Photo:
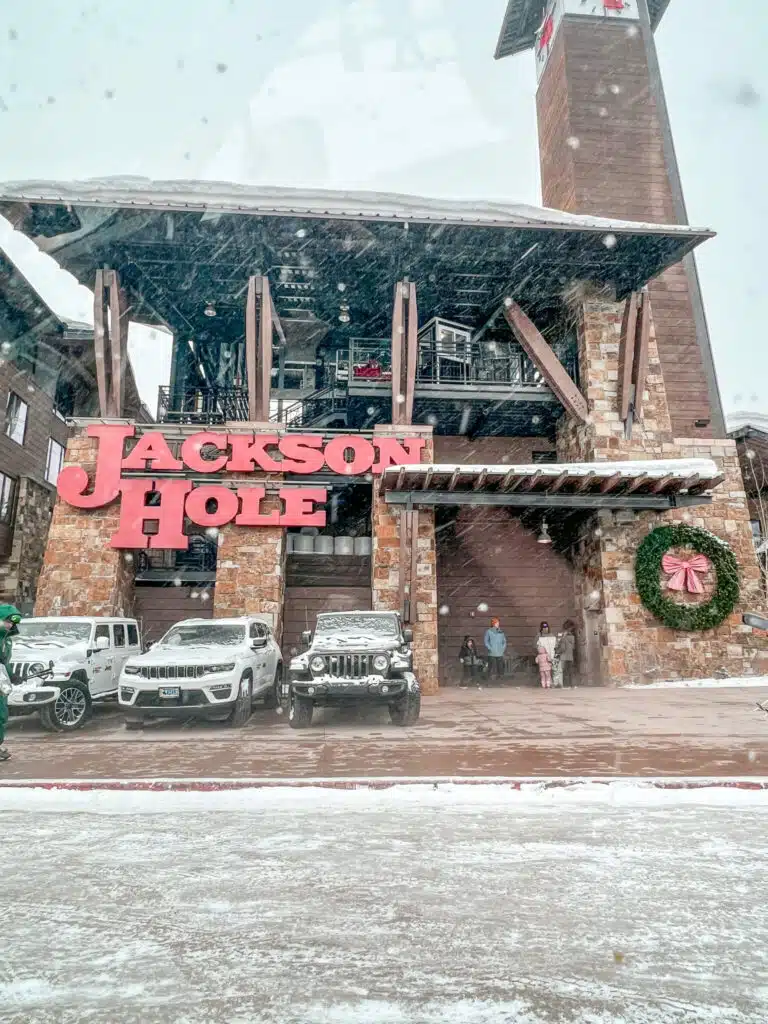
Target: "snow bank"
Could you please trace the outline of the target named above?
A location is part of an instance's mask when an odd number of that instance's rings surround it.
[[[212,792],[162,792],[106,790],[80,791],[0,787],[0,811],[77,812],[100,814],[162,814],[186,812],[251,812],[301,809],[358,811],[402,808],[417,805],[425,808],[486,806],[490,809],[525,810],[577,807],[619,806],[623,807],[708,806],[756,806],[768,809],[768,789],[737,788],[742,785],[768,786],[768,779],[721,779],[613,780],[599,781],[589,780],[544,780],[520,784],[508,780],[470,785],[450,782],[404,783],[386,789],[366,788],[363,779],[358,789],[344,790],[310,786],[295,787],[283,786]]]
[[[619,688],[628,689],[668,689],[691,688],[720,688],[759,687],[768,688],[768,676],[753,676],[755,677],[711,678],[684,680],[657,681],[645,684],[638,683],[626,684]]]

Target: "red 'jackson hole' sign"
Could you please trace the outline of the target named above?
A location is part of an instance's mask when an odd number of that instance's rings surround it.
[[[278,491],[282,509],[262,510],[266,495],[264,485],[231,487],[205,484],[195,486],[191,480],[166,474],[245,474],[257,471],[287,475],[316,473],[325,470],[345,476],[381,473],[387,466],[419,463],[425,439],[364,438],[356,435],[338,436],[325,443],[321,436],[307,435],[231,434],[206,431],[190,435],[182,444],[179,459],[172,453],[161,431],[144,433],[126,456],[126,442],[135,436],[134,425],[89,425],[87,435],[99,440],[95,474],[91,490],[88,472],[81,466],[67,466],[60,472],[56,486],[61,499],[76,508],[95,509],[121,499],[119,527],[109,542],[115,548],[187,549],[189,540],[183,531],[185,517],[203,527],[220,527],[231,522],[243,526],[325,526],[327,513],[320,507],[327,499],[326,488],[282,486]],[[156,525],[156,533],[144,532],[147,523]],[[125,477],[124,473],[142,473],[147,475]]]

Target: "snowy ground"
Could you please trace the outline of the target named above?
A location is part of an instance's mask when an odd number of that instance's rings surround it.
[[[10,1024],[34,1022],[336,1024],[654,1024],[683,1021],[762,1024],[768,1017],[768,909],[763,893],[768,859],[768,794],[742,791],[656,791],[621,784],[518,794],[498,787],[410,787],[370,793],[307,790],[181,794],[0,791],[4,949],[0,963],[0,1018]]]

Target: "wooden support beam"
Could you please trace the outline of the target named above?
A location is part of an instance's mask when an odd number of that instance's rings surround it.
[[[684,480],[680,485],[680,491],[688,491],[697,484],[700,478],[700,474],[693,474]]]
[[[575,493],[581,493],[587,490],[596,478],[596,474],[590,471],[582,478],[575,489]]]
[[[425,474],[423,481],[422,489],[428,489],[433,479],[434,473],[433,469],[429,468]]]
[[[518,472],[512,468],[505,476],[502,481],[500,488],[501,491],[507,493],[516,490],[522,482],[524,478],[519,476]]]
[[[402,490],[405,480],[405,476],[406,476],[404,468],[400,468],[397,476],[396,487],[398,490]]]
[[[635,343],[639,296],[638,292],[632,292],[626,301],[625,306],[619,346],[618,396],[619,402],[619,413],[622,420],[626,421],[629,414],[632,397],[632,384],[635,354]]]
[[[455,490],[457,484],[462,471],[460,468],[455,469],[450,478],[448,485],[448,490],[451,491]]]
[[[418,573],[417,567],[418,563],[418,539],[419,511],[416,509],[410,512],[411,525],[410,526],[410,554],[411,558],[410,571],[409,602],[409,621],[413,621],[417,618],[416,597],[416,592]]]
[[[100,417],[105,418],[109,416],[109,405],[108,370],[107,350],[108,310],[107,291],[105,279],[105,270],[97,269],[95,278],[94,297],[94,346]],[[109,371],[111,374],[111,362]]]
[[[246,341],[246,374],[248,393],[248,410],[249,420],[256,421],[258,405],[257,392],[257,340],[258,336],[257,313],[257,277],[251,276],[248,282],[246,309],[245,337]]]
[[[404,397],[403,425],[412,425],[417,364],[418,360],[418,314],[415,282],[409,282],[408,287],[406,341],[405,383]]]
[[[651,488],[651,494],[658,494],[664,490],[674,479],[674,474],[668,474],[655,481],[655,482]]]
[[[705,491],[713,489],[721,484],[725,481],[725,474],[721,474],[710,480],[703,481],[689,488],[689,494],[698,495]]]
[[[628,487],[624,491],[624,495],[630,495],[634,493],[642,487],[650,483],[653,478],[646,474],[647,475],[642,475],[630,482]]]
[[[551,494],[557,493],[562,487],[565,482],[568,478],[569,474],[567,470],[566,470],[553,480],[551,485],[546,489],[546,493]]]
[[[399,573],[398,577],[399,587],[399,608],[401,616],[404,621],[407,620],[406,597],[406,571],[408,544],[408,538],[407,538],[409,514],[407,510],[403,509],[400,513],[399,518]]]
[[[639,315],[639,322],[637,330],[637,340],[635,352],[634,381],[634,417],[638,417],[642,414],[643,395],[648,370],[650,329],[651,325],[651,308],[649,294],[647,288],[642,291],[642,304]]]
[[[120,418],[124,415],[127,366],[127,343],[128,321],[125,295],[119,284],[117,272],[113,270],[109,272],[109,301],[110,315],[109,334],[111,354],[111,386],[110,415]]]
[[[604,494],[612,490],[622,479],[622,474],[618,472],[602,481],[600,488],[600,492]]]
[[[272,366],[273,306],[268,278],[264,275],[261,279],[261,291],[259,329],[259,340],[257,358],[257,376],[258,386],[257,399],[258,403],[257,417],[260,421],[267,422],[270,418],[271,374]]]
[[[473,490],[481,490],[485,484],[488,476],[488,472],[487,468],[483,468],[480,473],[475,480],[473,486]]]
[[[403,394],[403,373],[405,358],[405,298],[404,294],[405,286],[403,282],[398,281],[395,286],[392,324],[391,359],[392,379],[391,383],[392,399],[392,425],[403,425],[404,411],[404,402],[398,400]]]
[[[567,411],[582,422],[586,422],[588,415],[587,401],[545,339],[521,308],[512,299],[504,299],[504,315],[516,339],[547,382],[555,395]]]
[[[542,477],[542,472],[538,469],[530,476],[524,479],[521,484],[520,490],[525,492],[533,490],[541,477]]]

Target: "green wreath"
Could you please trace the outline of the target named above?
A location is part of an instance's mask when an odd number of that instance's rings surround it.
[[[716,628],[731,614],[738,601],[740,592],[738,564],[732,550],[721,540],[704,530],[682,524],[657,527],[644,538],[637,551],[635,566],[636,586],[643,604],[652,614],[669,628],[681,631],[700,631]],[[676,603],[665,596],[661,583],[662,559],[669,548],[688,547],[708,558],[716,571],[716,590],[709,601],[700,605],[685,605]]]

